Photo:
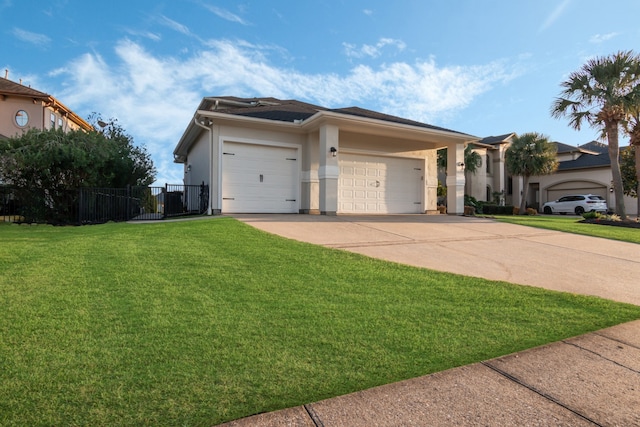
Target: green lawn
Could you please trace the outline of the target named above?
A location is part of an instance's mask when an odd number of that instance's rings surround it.
[[[107,224],[98,226],[66,227],[1,225],[0,235],[0,426],[72,425],[211,425],[260,412],[285,408],[486,359],[640,318],[640,307],[598,299],[442,273],[380,261],[345,252],[300,243],[269,235],[227,217],[197,221],[153,224]]]
[[[527,215],[517,215],[513,216],[495,216],[494,218],[500,221],[529,226],[586,235],[635,243],[640,243],[640,229],[614,226],[610,226],[581,223],[582,217],[575,216],[547,215],[525,216]]]

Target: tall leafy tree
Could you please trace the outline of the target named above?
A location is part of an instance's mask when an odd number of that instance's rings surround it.
[[[626,216],[623,194],[623,186],[619,161],[619,137],[620,125],[626,121],[633,105],[632,93],[640,80],[640,57],[631,51],[620,51],[613,55],[591,59],[577,71],[570,74],[568,79],[560,84],[563,89],[560,96],[554,101],[551,111],[552,116],[557,118],[568,117],[570,126],[578,130],[585,122],[594,128],[599,129],[608,142],[608,149],[611,161],[614,190],[616,201],[616,211],[624,220]]]
[[[514,137],[512,143],[505,153],[505,165],[510,175],[523,177],[523,192],[519,210],[519,214],[526,214],[526,203],[528,195],[530,177],[550,174],[556,171],[558,166],[556,146],[550,142],[547,136],[534,132],[530,132]]]
[[[640,189],[638,187],[639,181],[639,177],[637,173],[637,158],[640,154],[639,146],[635,145],[629,145],[631,146],[621,148],[620,159],[621,172],[623,180],[624,194],[633,197],[638,197]]]
[[[155,170],[152,160],[144,147],[135,146],[131,137],[126,134],[116,122],[111,121],[104,131],[88,131],[78,130],[64,133],[61,129],[47,130],[32,129],[21,135],[0,141],[0,182],[11,186],[25,203],[35,210],[29,214],[35,219],[51,219],[66,223],[73,215],[73,207],[78,187],[123,187],[129,185],[148,185],[155,180]]]

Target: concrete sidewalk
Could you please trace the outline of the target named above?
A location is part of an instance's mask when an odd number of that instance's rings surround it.
[[[640,320],[559,342],[483,362],[275,412],[262,414],[223,424],[227,427],[264,426],[573,426],[640,426]],[[640,245],[536,229],[477,218],[442,216],[404,215],[377,217],[355,216],[324,217],[305,215],[237,215],[236,218],[263,230],[290,238],[347,250],[375,257],[433,269],[563,291],[579,293],[640,305]]]
[[[298,426],[304,427],[439,426],[640,426],[640,320],[593,333],[491,360],[433,374],[279,411],[261,414],[222,424],[226,427],[255,427]]]

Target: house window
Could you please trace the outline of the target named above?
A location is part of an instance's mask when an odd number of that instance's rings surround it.
[[[487,154],[485,158],[486,166],[486,173],[491,173],[491,158],[489,154]]]
[[[63,120],[62,118],[58,118],[58,128],[62,128],[63,126]]]
[[[492,193],[491,188],[492,187],[488,186],[486,188],[486,198],[485,200],[489,202],[493,201],[492,197]]]
[[[507,193],[508,195],[512,195],[513,193],[513,179],[512,177],[508,177],[507,182]]]
[[[50,116],[50,129],[55,129],[56,125],[56,118],[55,114],[51,113]]]
[[[27,125],[28,123],[29,118],[27,112],[23,110],[19,110],[16,114],[15,119],[16,123],[19,127],[23,127]]]

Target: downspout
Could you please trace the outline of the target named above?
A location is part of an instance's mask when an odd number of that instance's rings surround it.
[[[199,122],[197,117],[194,117],[194,124],[208,131],[209,133],[209,186],[209,197],[207,211],[207,215],[212,216],[212,204],[213,200],[212,196],[213,188],[212,189],[213,176],[212,178],[213,170],[212,158],[213,146],[213,139],[212,128],[210,127],[213,123],[209,126],[204,125]]]

